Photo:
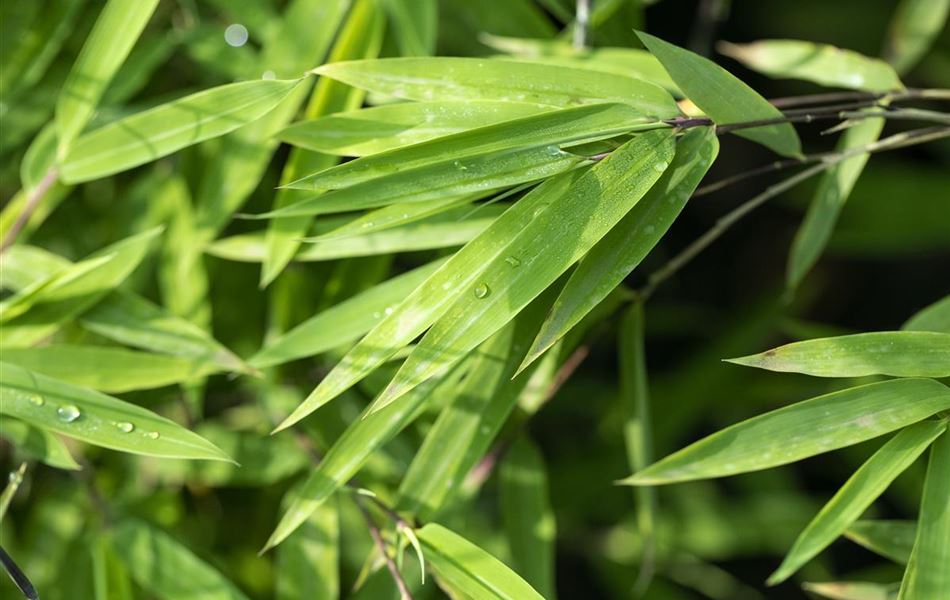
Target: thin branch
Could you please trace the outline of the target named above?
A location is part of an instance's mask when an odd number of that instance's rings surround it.
[[[377,548],[381,553],[385,561],[386,566],[393,578],[400,593],[402,600],[413,600],[411,593],[394,560],[389,554],[387,546],[383,538],[379,528],[373,520],[371,515],[362,503],[359,497],[354,501],[365,520],[371,536]]]
[[[27,198],[26,202],[17,218],[5,236],[0,244],[0,254],[15,242],[20,232],[27,223],[34,212],[50,188],[55,184],[58,174],[55,168],[51,168],[44,176]]]
[[[868,100],[888,100],[892,101],[913,100],[950,100],[950,90],[942,89],[919,89],[912,88],[899,92],[862,92],[858,91],[829,93],[776,98],[768,100],[772,105],[778,108],[784,108],[845,101]]]

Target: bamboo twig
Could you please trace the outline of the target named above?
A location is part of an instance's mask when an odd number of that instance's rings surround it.
[[[55,168],[51,168],[45,175],[30,194],[22,210],[0,244],[0,254],[15,242],[20,232],[27,223],[34,212],[51,187],[55,184],[58,174]]]
[[[355,502],[366,522],[371,536],[377,548],[381,553],[384,559],[386,566],[393,578],[400,593],[401,600],[413,600],[412,595],[394,560],[389,554],[387,546],[383,538],[379,528],[373,520],[369,512],[362,503],[359,497],[356,497]]]

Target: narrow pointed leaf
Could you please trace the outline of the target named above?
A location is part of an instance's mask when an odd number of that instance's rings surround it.
[[[473,599],[482,600],[542,600],[542,596],[526,582],[500,561],[466,539],[436,523],[431,523],[416,532],[422,547],[427,561],[438,577],[444,580],[453,588],[462,590]]]
[[[72,147],[61,168],[62,181],[69,183],[80,183],[114,174],[157,159],[199,142],[228,133],[263,116],[280,103],[298,84],[300,80],[262,80],[225,85],[207,90],[110,123],[79,138]]]
[[[884,54],[889,63],[901,74],[905,73],[915,66],[931,47],[943,29],[950,11],[950,0],[902,0],[898,4],[896,13],[892,19],[887,37]]]
[[[747,85],[718,65],[703,57],[642,32],[636,32],[641,41],[660,61],[677,84],[692,101],[719,125],[765,119],[782,118],[782,113]],[[801,156],[800,142],[794,128],[788,123],[736,131],[736,134],[761,144],[784,156]]]
[[[846,530],[844,535],[852,541],[876,553],[900,564],[907,564],[911,556],[916,536],[917,525],[914,521],[878,520],[868,520],[855,522]]]
[[[150,593],[163,600],[247,600],[247,596],[213,567],[203,561],[190,550],[168,534],[144,522],[125,518],[110,530],[110,541],[117,555],[137,584]]]
[[[452,211],[459,216],[459,220],[476,212],[471,206],[472,195],[465,195],[460,198],[439,198],[429,201],[394,204],[380,208],[368,210],[359,217],[345,224],[319,236],[307,238],[308,243],[364,235],[419,221],[431,216],[450,211],[460,206],[467,206],[465,212]]]
[[[828,45],[796,40],[775,39],[758,41],[748,44],[720,43],[718,47],[720,52],[737,60],[749,68],[773,77],[807,80],[825,86],[879,92],[902,89],[903,85],[894,69],[884,61],[862,55],[856,52]]]
[[[385,391],[375,401],[376,408],[382,407],[444,369],[500,328],[543,291],[605,235],[643,197],[669,165],[674,153],[673,140],[670,132],[660,130],[639,135],[593,167],[574,183],[567,192],[542,209],[506,248],[504,255],[496,257],[484,267],[475,282],[432,327],[415,348]]]
[[[339,597],[340,519],[337,504],[329,501],[314,511],[304,524],[277,549],[276,561],[277,571],[275,575],[277,600],[310,600]]]
[[[55,118],[58,132],[61,156],[65,153],[90,119],[105,89],[128,55],[158,4],[158,0],[109,0],[104,6],[71,71],[57,99]]]
[[[800,373],[822,377],[857,377],[879,374],[900,377],[950,377],[950,334],[912,331],[895,331],[891,332],[875,332],[809,340],[787,344],[759,354],[727,360],[732,363],[775,371]]]
[[[391,150],[468,130],[537,114],[551,109],[531,104],[485,101],[466,102],[446,101],[390,104],[353,111],[295,123],[278,134],[279,139],[298,147],[313,151],[344,156],[365,156]]]
[[[902,330],[909,331],[928,331],[945,333],[950,334],[950,295],[924,308],[913,316],[902,326]]]
[[[883,446],[850,478],[799,536],[781,565],[767,581],[771,585],[781,583],[828,546],[839,536],[883,493],[893,480],[911,465],[946,429],[946,423],[939,421],[925,421],[905,428]]]
[[[222,451],[206,440],[171,421],[148,410],[101,393],[41,375],[12,364],[3,363],[0,372],[0,396],[3,400],[0,410],[29,424],[92,444],[125,452],[170,458],[230,460]]]
[[[657,120],[645,117],[630,107],[622,104],[612,103],[590,106],[582,106],[530,116],[442,137],[417,144],[364,157],[301,179],[290,184],[292,188],[320,191],[347,187],[384,176],[415,169],[438,162],[457,160],[496,153],[567,145],[607,138],[644,127],[656,127]]]
[[[729,427],[667,457],[622,482],[631,485],[657,485],[727,476],[779,466],[868,440],[922,420],[950,406],[950,388],[930,379],[899,379],[855,387],[821,396],[770,412]]]
[[[676,153],[669,167],[641,201],[594,246],[574,271],[533,344],[524,364],[532,362],[571,329],[633,271],[668,230],[718,154],[718,140],[714,132],[706,128],[696,128],[687,132],[677,143]]]
[[[622,76],[604,77],[600,74],[580,69],[536,64],[473,58],[439,57],[435,58],[398,58],[338,63],[319,67],[315,72],[370,91],[416,101],[449,101],[491,100],[537,104],[561,107],[608,102],[625,102],[643,115],[661,119],[675,116],[679,112],[670,94],[658,86],[635,78]]]
[[[81,468],[72,456],[63,441],[55,435],[43,429],[28,424],[12,417],[5,416],[0,424],[0,436],[7,440],[23,453],[48,465],[59,469],[77,470]]]
[[[874,583],[854,582],[825,582],[821,583],[804,583],[803,589],[824,598],[831,600],[895,600],[897,596],[897,586]]]
[[[950,552],[950,435],[945,433],[932,445],[918,521],[917,532],[913,551],[905,573],[898,598],[902,600],[927,600],[950,597]]]

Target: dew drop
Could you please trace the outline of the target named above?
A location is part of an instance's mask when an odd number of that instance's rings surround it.
[[[128,433],[132,432],[135,428],[134,424],[130,422],[119,422],[114,424],[120,431],[124,433]]]
[[[385,308],[384,313],[387,316],[392,314],[394,310],[394,308],[390,306],[390,307]]]
[[[513,267],[517,267],[520,266],[521,262],[520,260],[513,256],[508,256],[504,259],[507,264],[508,264]]]
[[[548,154],[552,156],[557,156],[561,155],[562,152],[559,146],[555,145],[548,145],[547,150]]]
[[[663,172],[667,169],[668,165],[668,163],[664,161],[659,161],[661,162],[656,163],[653,168],[658,172]]]
[[[246,44],[249,36],[247,28],[241,24],[230,24],[225,30],[224,37],[227,44],[233,47],[240,47]]]
[[[474,294],[476,298],[481,299],[485,298],[490,294],[490,290],[488,286],[483,283],[479,283],[474,289]]]
[[[143,435],[148,438],[154,440],[159,438],[160,436],[159,432],[152,431],[151,432],[147,432]]]
[[[10,471],[8,477],[8,481],[11,487],[15,487],[19,486],[23,480],[23,474],[19,471]]]
[[[73,405],[62,405],[57,410],[57,416],[60,421],[67,423],[71,423],[77,420],[81,415],[80,409]]]
[[[33,405],[38,406],[44,406],[45,402],[44,398],[38,394],[33,394],[29,396],[29,400]]]
[[[458,169],[462,171],[465,171],[469,168],[459,161],[454,161],[454,166]]]
[[[374,223],[370,221],[369,221],[361,224],[361,227],[365,229],[370,228],[374,226]]]

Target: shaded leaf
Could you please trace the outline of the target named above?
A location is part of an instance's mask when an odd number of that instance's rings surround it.
[[[340,527],[337,503],[329,502],[316,509],[303,525],[278,548],[276,557],[277,571],[275,575],[277,600],[307,600],[339,597],[339,557]]]
[[[0,435],[28,456],[56,468],[74,470],[80,469],[79,465],[73,458],[65,444],[53,434],[43,429],[35,427],[7,415],[0,424]]]
[[[882,556],[901,564],[907,564],[911,556],[916,536],[917,524],[913,521],[905,521],[864,520],[853,523],[843,534],[852,541]]]
[[[825,582],[823,583],[804,583],[803,588],[807,591],[831,600],[896,600],[897,586],[874,583],[852,582]]]
[[[919,311],[906,322],[902,325],[902,330],[909,331],[929,331],[946,333],[950,334],[950,294]]]
[[[896,13],[891,22],[884,52],[886,59],[894,66],[898,73],[906,73],[917,64],[938,37],[945,24],[950,13],[950,0],[903,0],[898,4]]]

